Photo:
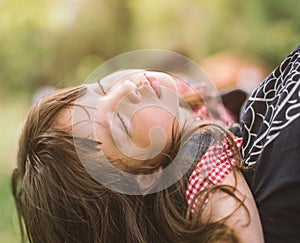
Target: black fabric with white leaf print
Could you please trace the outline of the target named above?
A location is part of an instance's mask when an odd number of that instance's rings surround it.
[[[298,49],[286,58],[278,68],[274,70],[269,77],[264,80],[261,84],[249,98],[244,111],[243,120],[244,143],[242,152],[245,159],[245,164],[250,165],[255,164],[263,148],[267,146],[280,134],[281,130],[300,117],[299,87],[300,83],[300,46]]]
[[[300,45],[298,48],[289,55],[261,84],[251,95],[245,106],[242,118],[243,144],[242,153],[245,165],[256,165],[252,168],[244,173],[246,179],[253,193],[260,215],[263,227],[265,239],[266,243],[300,242],[300,101]]]

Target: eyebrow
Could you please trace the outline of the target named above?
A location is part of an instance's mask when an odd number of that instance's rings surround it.
[[[101,90],[104,95],[108,93],[104,90],[102,83],[101,85],[100,81],[99,80],[97,83]]]
[[[89,115],[89,113],[87,109],[97,110],[96,109],[98,108],[85,104],[74,104],[74,107],[78,107],[83,109],[86,113],[87,114]]]
[[[102,85],[103,84],[98,83],[100,82],[94,82],[96,83],[92,83],[84,84],[84,85],[87,89],[88,91],[86,92],[93,92],[94,94],[101,95],[106,95],[107,92],[105,90]]]

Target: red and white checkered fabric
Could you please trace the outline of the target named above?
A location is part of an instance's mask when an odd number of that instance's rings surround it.
[[[196,194],[197,195],[199,192],[212,185],[221,184],[226,176],[231,172],[233,168],[236,164],[236,162],[233,158],[233,151],[227,139],[224,139],[224,143],[220,145],[220,142],[217,142],[208,149],[195,168],[190,177],[188,183],[186,190],[186,198],[189,205]],[[242,139],[234,136],[234,140],[240,150],[242,144]],[[200,198],[197,198],[192,208],[193,209],[195,208]]]
[[[212,95],[209,91],[209,89],[205,83],[203,83],[195,87],[194,86],[190,86],[186,83],[178,79],[177,81],[178,94],[191,105],[191,107],[193,110],[196,121],[201,121],[202,123],[205,121],[209,123],[212,122],[219,125],[224,126],[228,126],[233,123],[237,122],[230,112],[227,108],[225,108],[223,104],[218,102],[214,103],[210,103],[211,100],[216,101],[215,99],[211,99],[211,95]],[[215,116],[213,114],[219,114]],[[222,119],[218,118],[222,116]]]

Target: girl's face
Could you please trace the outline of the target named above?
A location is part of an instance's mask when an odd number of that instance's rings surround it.
[[[101,144],[100,146],[105,156],[118,168],[122,170],[131,168],[150,167],[158,168],[160,163],[164,158],[164,154],[168,154],[171,149],[172,142],[181,130],[178,114],[179,104],[175,80],[169,75],[165,73],[140,70],[132,70],[130,73],[119,75],[114,74],[104,78],[97,83],[86,85],[87,89],[87,93],[76,101],[73,112],[73,133],[78,136],[83,136],[98,140]]]

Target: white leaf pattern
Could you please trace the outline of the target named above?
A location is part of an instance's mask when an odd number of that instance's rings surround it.
[[[289,55],[259,86],[252,94],[249,98],[245,107],[242,119],[243,139],[243,144],[242,153],[245,165],[249,166],[255,164],[263,150],[269,144],[279,135],[281,130],[300,117],[300,92],[299,88],[300,82],[300,45],[296,50]]]

